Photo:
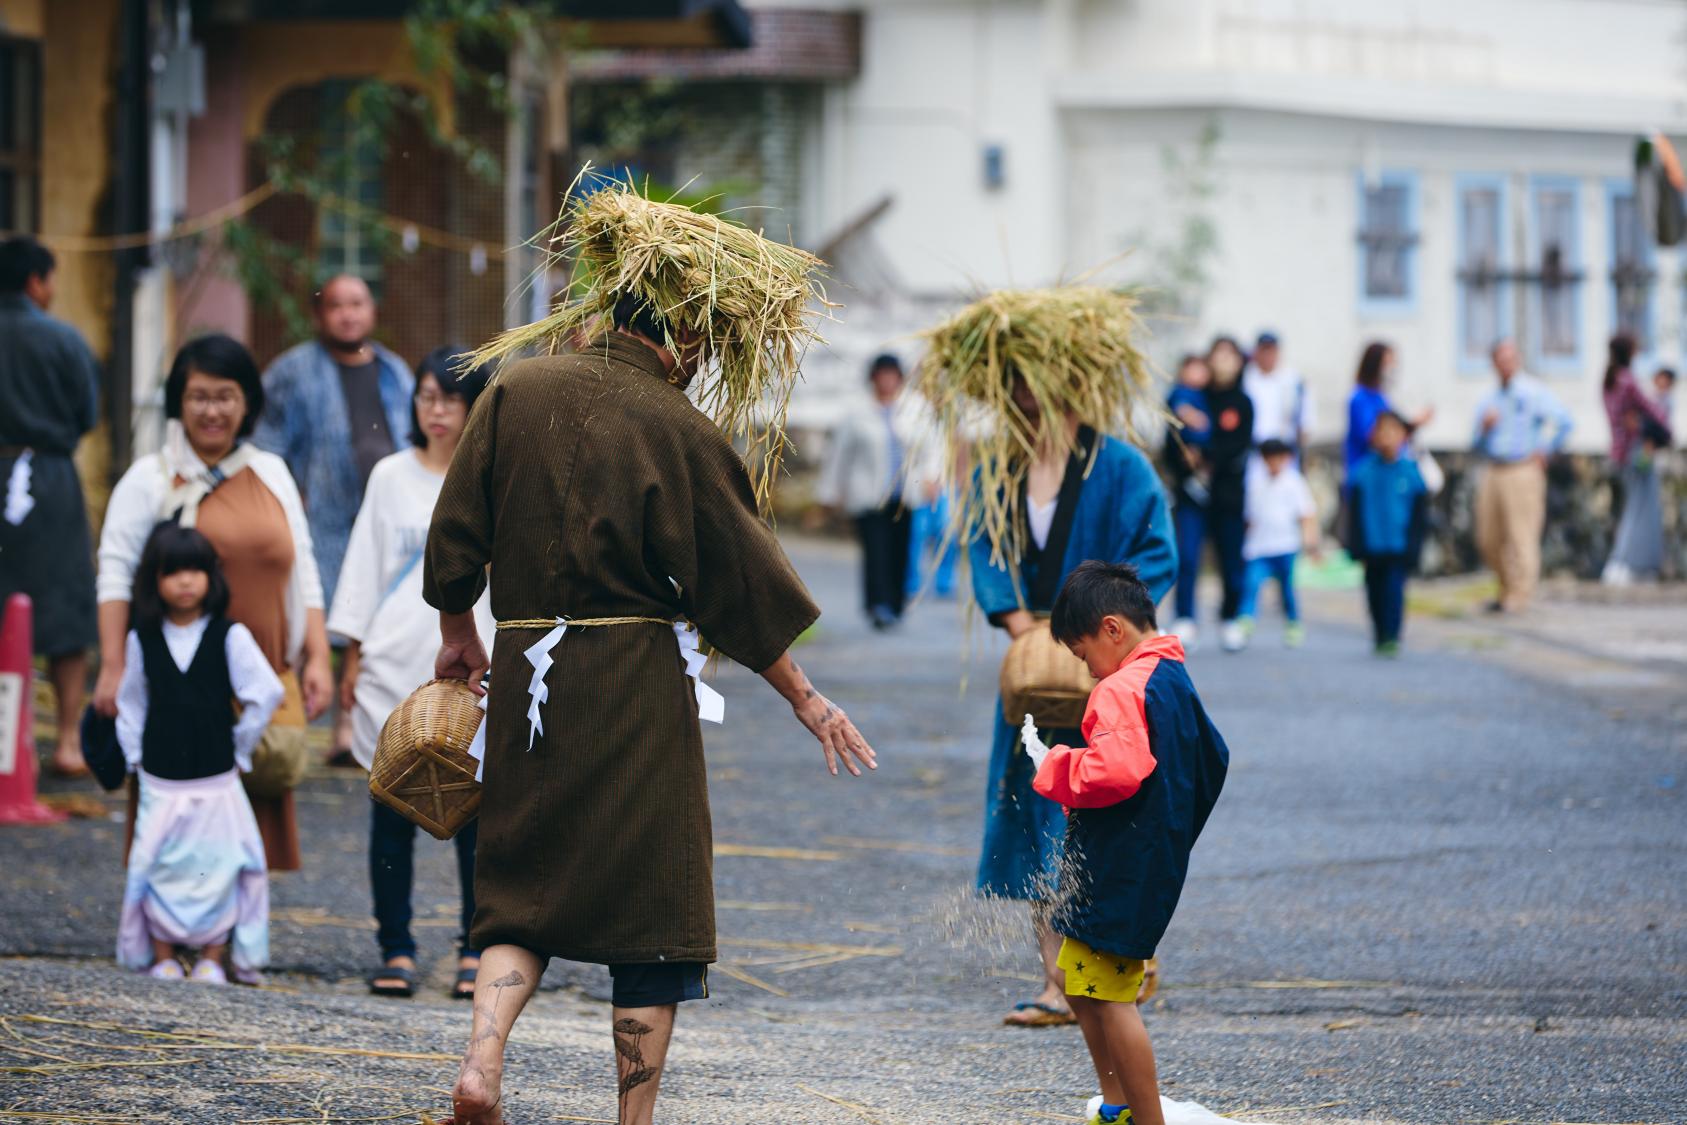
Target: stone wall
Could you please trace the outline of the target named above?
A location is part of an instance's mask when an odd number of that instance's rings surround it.
[[[1548,472],[1547,526],[1543,542],[1543,569],[1548,573],[1593,580],[1599,576],[1608,555],[1621,509],[1621,487],[1607,457],[1577,454],[1555,459]],[[1481,569],[1474,533],[1475,496],[1481,466],[1468,452],[1434,454],[1446,476],[1446,485],[1433,504],[1430,536],[1426,544],[1421,569],[1428,575],[1456,575]],[[1664,458],[1665,579],[1678,580],[1687,577],[1687,464],[1679,451]],[[1336,510],[1338,449],[1318,449],[1309,457],[1307,473],[1332,529]]]

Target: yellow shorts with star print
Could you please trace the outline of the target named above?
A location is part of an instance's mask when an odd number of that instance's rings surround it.
[[[1145,962],[1101,952],[1074,938],[1065,937],[1056,963],[1065,972],[1065,993],[1070,996],[1121,1003],[1135,1003],[1146,971]]]

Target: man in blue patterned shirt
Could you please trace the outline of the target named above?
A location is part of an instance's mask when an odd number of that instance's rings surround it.
[[[1477,494],[1476,529],[1478,548],[1486,565],[1498,575],[1499,597],[1488,608],[1495,612],[1515,612],[1527,607],[1539,578],[1541,541],[1545,519],[1547,458],[1562,449],[1573,424],[1566,407],[1538,381],[1523,371],[1515,342],[1505,339],[1496,343],[1490,356],[1500,384],[1478,405],[1474,449],[1487,463]]]

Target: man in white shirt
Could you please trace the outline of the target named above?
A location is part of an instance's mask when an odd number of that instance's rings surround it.
[[[816,499],[822,506],[851,516],[863,548],[864,608],[873,627],[883,631],[901,620],[907,593],[912,524],[911,507],[931,498],[931,486],[936,477],[926,445],[928,418],[920,399],[905,393],[905,375],[897,356],[887,353],[877,356],[869,366],[869,394],[853,405],[836,428],[816,486]]]
[[[1256,444],[1272,439],[1282,440],[1299,456],[1313,428],[1314,420],[1312,397],[1301,374],[1291,366],[1282,362],[1280,342],[1276,334],[1268,331],[1259,334],[1251,361],[1243,373],[1243,388],[1254,406],[1254,440]]]

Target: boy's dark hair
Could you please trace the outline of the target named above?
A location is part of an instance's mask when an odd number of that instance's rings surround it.
[[[612,322],[615,329],[629,330],[640,334],[660,344],[667,340],[669,335],[666,323],[646,301],[632,293],[625,293],[618,298],[612,312]]]
[[[1660,378],[1673,385],[1677,380],[1677,375],[1674,369],[1669,367],[1659,367],[1654,372],[1654,379]]]
[[[1261,443],[1259,451],[1262,458],[1269,458],[1284,455],[1292,455],[1293,451],[1292,447],[1282,440],[1277,438],[1270,438]]]
[[[895,370],[900,376],[905,372],[898,356],[893,353],[886,352],[879,354],[873,358],[868,367],[868,375],[869,379],[873,378],[880,370],[887,369]]]
[[[1157,629],[1155,602],[1140,578],[1136,566],[1091,560],[1082,563],[1068,576],[1053,606],[1050,625],[1054,640],[1067,645],[1100,632],[1102,618],[1112,615],[1124,618],[1141,630]]]
[[[229,589],[215,548],[203,534],[192,528],[185,528],[171,520],[156,525],[144,546],[136,572],[131,604],[131,615],[136,625],[157,625],[165,619],[165,606],[157,588],[162,577],[185,570],[199,570],[206,573],[209,581],[204,610],[209,617],[226,615],[230,599]]]
[[[1375,425],[1384,422],[1391,422],[1399,425],[1410,435],[1413,426],[1404,416],[1392,409],[1386,409],[1378,413],[1373,424],[1373,434],[1375,429]]]
[[[0,294],[22,293],[31,277],[45,277],[53,272],[57,262],[52,253],[35,239],[27,235],[17,235],[0,242]]]
[[[164,385],[165,417],[179,420],[182,416],[182,401],[188,377],[192,372],[232,381],[240,387],[245,400],[245,413],[237,432],[237,437],[250,437],[266,405],[262,379],[255,361],[244,345],[224,334],[210,334],[192,340],[182,346],[176,353]]]
[[[448,345],[433,350],[420,361],[414,370],[417,393],[424,375],[433,375],[443,394],[462,397],[466,408],[471,409],[486,384],[486,375],[484,371],[471,365],[462,347]],[[427,436],[420,423],[419,413],[413,394],[411,405],[411,429],[409,437],[412,445],[424,449],[428,444]]]

